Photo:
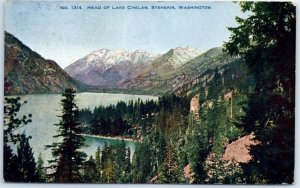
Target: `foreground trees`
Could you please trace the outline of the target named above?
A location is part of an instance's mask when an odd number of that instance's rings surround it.
[[[187,153],[187,157],[192,170],[195,174],[195,179],[194,183],[204,183],[206,176],[205,161],[210,151],[210,146],[208,138],[208,134],[207,127],[201,123],[199,119],[196,119],[191,113],[190,124],[189,122],[189,127],[187,130],[187,142],[185,147],[187,148],[186,153]]]
[[[20,143],[18,147],[17,148],[17,157],[16,161],[18,168],[17,172],[14,173],[19,173],[19,181],[22,182],[34,182],[38,181],[38,178],[36,170],[36,163],[33,154],[32,149],[29,143],[29,138],[24,134],[22,134],[20,138]]]
[[[4,157],[4,169],[3,167],[5,181],[12,182],[35,182],[39,180],[36,173],[36,164],[33,155],[32,149],[29,143],[30,136],[28,137],[23,133],[21,134],[17,132],[21,127],[26,125],[32,121],[31,119],[32,115],[31,114],[25,115],[21,118],[18,117],[18,114],[21,108],[20,97],[15,98],[5,98],[4,101],[4,147],[3,151]],[[17,153],[13,153],[12,145],[15,145],[17,148]]]
[[[83,180],[80,173],[86,154],[78,149],[84,146],[84,140],[83,136],[79,135],[81,132],[80,125],[78,119],[78,108],[75,102],[75,90],[71,89],[66,89],[62,99],[61,104],[63,108],[62,112],[61,121],[55,126],[58,126],[58,134],[53,137],[62,141],[55,142],[51,145],[46,146],[46,148],[51,148],[54,159],[49,161],[50,165],[49,170],[53,171],[50,175],[50,182],[65,182],[63,183],[71,182],[82,182]]]
[[[294,174],[295,114],[295,59],[296,25],[296,7],[292,4],[288,2],[242,2],[241,7],[244,12],[249,11],[253,12],[248,19],[237,18],[239,26],[235,28],[228,28],[232,33],[229,43],[225,43],[226,50],[232,55],[240,55],[246,62],[250,71],[254,76],[256,80],[256,86],[251,96],[246,110],[246,114],[241,125],[246,133],[255,132],[256,140],[261,143],[252,147],[251,152],[253,159],[251,163],[245,169],[252,178],[248,179],[249,183],[292,183]],[[251,173],[256,171],[258,174]]]

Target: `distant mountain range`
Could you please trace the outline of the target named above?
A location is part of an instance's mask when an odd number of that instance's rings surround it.
[[[117,89],[125,91],[160,95],[169,92],[178,92],[176,93],[188,92],[188,88],[200,82],[210,78],[209,75],[205,75],[205,78],[200,78],[206,71],[222,67],[237,60],[236,58],[232,58],[222,52],[221,48],[214,48],[205,52],[190,47],[182,48],[178,47],[170,50],[164,54],[155,54],[145,51],[139,50],[132,52],[124,50],[115,50],[103,49],[93,52],[78,60],[66,68],[65,71],[74,78],[88,85],[103,88]]]
[[[147,66],[147,63],[157,57],[158,55],[144,51],[137,50],[133,52],[131,52],[124,50],[120,50],[100,49],[102,50],[95,51],[78,60],[74,63],[64,69],[69,75],[78,80],[89,85],[107,88],[116,88],[118,83],[122,80],[127,78],[131,78],[132,74],[137,70]]]
[[[157,93],[171,92],[175,92],[181,87],[195,80],[199,74],[203,73],[209,68],[215,68],[216,64],[221,65],[225,64],[228,61],[215,62],[216,57],[223,55],[221,49],[217,48],[210,50],[207,52],[201,53],[199,52],[198,56],[194,53],[192,54],[196,56],[188,55],[184,56],[190,58],[182,58],[178,54],[178,48],[176,49],[172,49],[158,58],[149,63],[149,65],[143,69],[135,72],[134,76],[130,79],[123,80],[118,86],[124,89],[137,88],[149,91],[150,92],[152,90]]]
[[[190,47],[182,48],[178,47],[170,50],[164,54],[156,54],[142,50],[137,50],[132,52],[125,50],[119,50],[101,49],[93,52],[83,57],[67,67],[63,70],[54,61],[45,59],[33,51],[12,35],[6,32],[5,37],[5,94],[9,95],[33,93],[61,93],[66,88],[71,87],[75,88],[79,91],[112,92],[147,94],[159,95],[171,92],[182,94],[190,93],[197,90],[195,88],[203,87],[209,83],[213,77],[213,70],[218,69],[221,73],[226,71],[230,65],[235,67],[235,75],[243,64],[237,63],[239,59],[230,57],[219,48],[214,48],[204,52],[198,50]]]
[[[12,35],[6,32],[5,33],[5,61],[4,65],[5,67],[4,71],[5,87],[5,95],[27,94],[30,93],[62,93],[65,88],[74,88],[80,91],[86,87],[85,85],[75,80],[68,75],[58,64],[51,60],[47,60],[42,57],[37,53],[33,51]]]
[[[67,67],[65,70],[69,75],[78,80],[88,85],[101,87],[108,88],[125,88],[122,84],[126,82],[133,79],[140,73],[149,70],[150,72],[156,70],[161,70],[159,71],[177,69],[188,61],[202,53],[200,51],[189,47],[186,48],[176,48],[171,50],[166,54],[162,55],[156,54],[141,50],[137,50],[133,52],[128,51],[124,50],[117,50],[103,49],[93,52],[78,60],[74,63]],[[163,59],[167,56],[167,59]]]

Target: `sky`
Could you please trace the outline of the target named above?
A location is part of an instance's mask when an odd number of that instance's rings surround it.
[[[189,46],[204,51],[214,47],[222,46],[224,41],[228,41],[230,34],[226,27],[236,27],[235,16],[242,16],[239,5],[231,2],[53,2],[41,2],[7,1],[5,9],[5,30],[15,36],[26,45],[47,59],[51,59],[55,61],[63,68],[90,53],[103,48],[114,49],[124,49],[133,51],[139,49],[161,54],[166,52],[172,48]],[[177,6],[205,6],[211,8],[205,9],[198,9],[180,10]],[[174,6],[177,10],[159,9],[151,9],[152,6]],[[147,6],[149,10],[139,9],[134,10],[126,8],[129,6]],[[86,8],[89,6],[101,6],[102,9],[91,10]],[[126,9],[113,9],[111,8],[123,6]],[[72,6],[81,6],[81,9],[72,9]],[[110,7],[104,10],[104,6]],[[69,9],[62,9],[66,7]]]

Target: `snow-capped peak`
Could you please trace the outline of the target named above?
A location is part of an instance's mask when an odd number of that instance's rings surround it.
[[[193,48],[188,46],[188,47],[183,48],[179,47],[175,48],[174,51],[174,55],[185,56],[194,57],[198,56],[203,52],[195,48]]]
[[[114,65],[121,62],[129,61],[135,63],[137,63],[141,61],[147,61],[157,56],[158,55],[145,51],[141,50],[137,50],[133,52],[122,49],[118,49],[114,50],[106,49],[105,48],[93,52],[85,56],[87,64],[88,63],[97,63],[102,62],[102,63]]]
[[[199,50],[188,46],[189,47],[181,48],[183,47],[178,47],[173,49],[173,55],[172,57],[173,65],[176,69],[177,68],[181,66],[192,59],[202,54],[203,52]]]

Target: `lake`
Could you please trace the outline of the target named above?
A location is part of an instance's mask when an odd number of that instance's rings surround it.
[[[51,159],[52,155],[50,149],[45,150],[45,145],[50,145],[55,141],[53,135],[57,134],[57,128],[54,124],[58,123],[60,119],[57,115],[61,115],[61,108],[60,101],[63,97],[59,94],[34,94],[30,95],[20,95],[21,102],[27,101],[27,103],[22,105],[20,112],[18,114],[20,117],[28,114],[32,114],[32,122],[25,126],[19,129],[18,132],[24,132],[28,135],[32,135],[32,139],[30,140],[30,144],[33,149],[34,154],[36,161],[40,152],[45,160],[45,164],[47,164],[47,160]],[[157,100],[157,97],[153,96],[143,95],[114,94],[105,93],[78,93],[76,96],[76,102],[79,108],[79,109],[86,108],[94,109],[94,107],[101,105],[106,106],[111,104],[115,104],[119,101],[127,102],[130,100],[138,100],[139,97],[143,101],[150,99]],[[89,156],[94,155],[98,146],[102,148],[105,142],[108,144],[114,144],[121,141],[117,140],[86,136],[86,144],[87,146],[82,149]],[[127,147],[131,148],[131,157],[135,149],[135,142],[125,141]]]

